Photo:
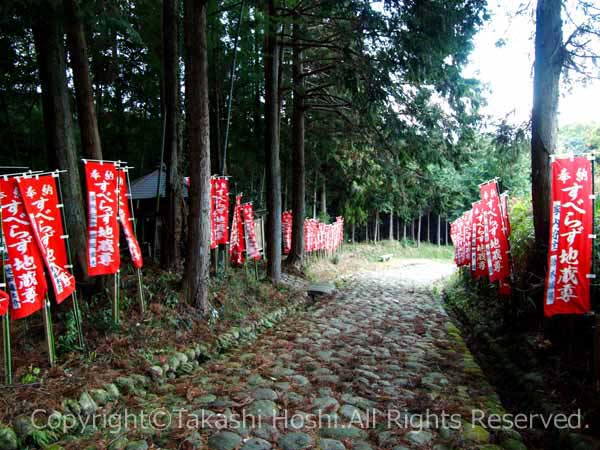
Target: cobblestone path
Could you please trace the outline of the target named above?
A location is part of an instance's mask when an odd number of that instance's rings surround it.
[[[130,399],[132,404],[143,409],[153,423],[169,423],[165,430],[157,431],[149,426],[141,426],[125,435],[104,436],[104,445],[111,449],[171,448],[228,450],[309,449],[336,450],[401,449],[524,449],[518,434],[504,431],[500,433],[472,424],[472,418],[491,413],[503,413],[498,397],[483,375],[431,289],[434,282],[453,272],[451,265],[415,260],[395,269],[354,275],[334,297],[322,301],[264,334],[255,342],[207,364],[191,375],[153,389],[144,398]]]

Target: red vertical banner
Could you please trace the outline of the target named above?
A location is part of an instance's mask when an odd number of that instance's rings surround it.
[[[106,162],[84,161],[88,201],[88,234],[87,238],[88,274],[92,276],[115,274],[119,269],[120,264],[119,241],[119,225],[118,221],[117,168],[114,162]]]
[[[241,206],[242,218],[244,226],[244,232],[246,239],[246,253],[248,258],[256,260],[261,260],[261,255],[257,245],[255,229],[254,220],[253,208],[252,203],[246,203]]]
[[[65,241],[64,227],[60,208],[56,181],[54,175],[46,175],[38,177],[16,178],[19,188],[24,207],[30,222],[35,240],[43,259],[50,278],[57,303],[60,303],[71,295],[75,289],[75,280],[68,268],[68,259]]]
[[[308,253],[312,251],[311,248],[311,243],[312,239],[311,230],[309,219],[305,219],[304,224],[304,242],[305,252]]]
[[[485,229],[481,201],[478,201],[473,204],[472,228],[471,269],[473,276],[478,278],[483,276],[487,276],[488,272],[487,267],[487,259],[485,247]]]
[[[471,261],[471,245],[472,241],[471,237],[472,227],[472,219],[473,213],[471,209],[464,214],[463,227],[463,243],[464,249],[462,265],[470,267]]]
[[[551,317],[556,314],[583,314],[590,311],[590,274],[592,254],[593,214],[592,202],[593,184],[591,162],[584,156],[556,159],[552,161],[550,235],[548,259],[548,267],[545,289],[544,314]]]
[[[509,238],[511,234],[511,229],[509,213],[508,196],[508,192],[505,192],[500,195],[500,202],[506,235]]]
[[[132,261],[133,266],[136,268],[141,268],[143,264],[142,252],[133,228],[133,219],[131,215],[126,169],[119,169],[118,173],[119,189],[119,220],[123,229]]]
[[[230,260],[232,265],[242,265],[244,262],[244,223],[241,216],[241,195],[237,195],[233,215],[231,230],[230,245],[229,249],[230,255]]]
[[[483,213],[486,253],[489,279],[491,282],[505,279],[510,276],[509,247],[507,237],[504,231],[502,212],[500,206],[500,198],[496,181],[491,181],[480,186],[481,204]]]
[[[293,217],[291,211],[286,211],[282,213],[282,223],[283,245],[283,250],[284,254],[289,254],[291,249],[292,233],[292,227]]]
[[[25,209],[17,182],[14,178],[1,178],[0,183],[0,206],[2,210],[2,230],[7,252],[7,258],[5,268],[7,283],[11,300],[11,318],[18,319],[26,317],[42,309],[47,289],[43,259],[34,237],[34,232]]]
[[[229,183],[227,177],[218,177],[214,179],[213,203],[214,201],[214,226],[215,234],[214,238],[216,245],[227,245],[229,242],[229,231],[228,227],[229,219]]]
[[[8,312],[9,306],[9,294],[2,290],[0,290],[0,316],[2,316]]]
[[[217,247],[216,237],[216,233],[215,210],[215,195],[216,197],[215,189],[216,177],[211,177],[210,182],[210,220],[211,228],[210,239],[211,239],[210,243],[210,247],[213,251]]]

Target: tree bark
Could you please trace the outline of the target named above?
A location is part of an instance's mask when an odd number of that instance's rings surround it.
[[[427,235],[427,242],[430,243],[431,243],[431,238],[430,240],[431,234],[431,214],[432,213],[428,212],[427,217],[427,231],[426,229]]]
[[[292,225],[292,245],[288,260],[290,264],[301,265],[304,254],[304,227],[305,205],[305,128],[304,83],[301,46],[295,44],[293,48],[292,67],[293,97],[292,128],[292,173],[293,177],[292,192],[292,211],[294,219]],[[294,43],[299,41],[301,32],[299,23],[294,22],[292,31]]]
[[[365,225],[365,240],[368,244],[369,240],[369,230],[368,219]]]
[[[317,184],[318,178],[316,173],[315,176],[314,182],[313,197],[313,219],[316,219],[317,215]]]
[[[179,0],[163,0],[163,45],[164,97],[163,101],[165,118],[164,156],[167,163],[166,196],[166,206],[163,210],[164,214],[163,221],[166,225],[165,233],[162,240],[161,262],[164,267],[177,267],[181,262],[182,214],[183,204],[181,174],[179,168],[179,153],[180,93],[179,72],[179,34],[178,30]]]
[[[438,213],[437,220],[437,242],[438,248],[441,244],[441,218],[439,214]]]
[[[420,247],[421,236],[422,226],[422,217],[420,214],[418,220],[417,239],[417,247]]]
[[[403,240],[406,241],[407,237],[407,225],[405,220],[403,223]]]
[[[326,180],[324,176],[323,176],[321,180],[321,215],[324,219],[324,221],[327,216],[327,203],[326,184]]]
[[[279,47],[277,43],[277,20],[275,6],[275,0],[266,0],[265,22],[264,66],[265,86],[265,155],[267,179],[267,271],[274,285],[281,281],[281,213],[281,180],[279,146],[279,79],[278,75],[279,57]]]
[[[444,243],[446,245],[448,245],[448,225],[447,218],[444,218],[444,232],[445,236]]]
[[[186,70],[186,94],[189,98],[186,103],[188,120],[188,147],[190,166],[190,178],[189,199],[190,203],[188,225],[188,251],[185,268],[184,292],[187,300],[198,308],[204,316],[209,312],[208,293],[208,284],[210,264],[210,144],[207,63],[206,18],[207,0],[186,0],[185,23],[185,32],[189,66]]]
[[[67,87],[65,51],[63,39],[63,30],[59,19],[60,15],[57,9],[57,3],[53,1],[44,1],[39,4],[38,16],[33,28],[35,45],[42,91],[42,99],[46,144],[51,165],[68,171],[68,175],[63,178],[63,201],[75,269],[77,274],[87,278],[85,218],[83,204],[83,198],[79,173],[79,159],[74,141],[72,117]]]
[[[90,74],[88,53],[86,39],[81,14],[76,0],[65,0],[64,5],[66,21],[67,42],[71,65],[73,70],[73,77],[78,117],[78,121],[81,137],[82,153],[85,158],[101,160],[103,159],[94,100],[92,83]]]
[[[414,218],[411,222],[411,238],[414,243],[415,240],[415,222]]]
[[[532,125],[531,157],[532,171],[532,202],[536,247],[538,251],[538,262],[545,261],[545,252],[547,248],[549,236],[550,194],[550,165],[549,156],[554,153],[556,145],[557,129],[557,115],[559,96],[559,83],[564,57],[561,12],[562,0],[537,0],[536,25]],[[537,267],[545,266],[536,262]]]
[[[353,221],[351,230],[352,234],[352,242],[354,245],[355,241],[355,224]]]
[[[393,217],[393,211],[390,211],[389,222],[389,240],[392,241],[394,240],[394,235],[393,228],[394,224]]]

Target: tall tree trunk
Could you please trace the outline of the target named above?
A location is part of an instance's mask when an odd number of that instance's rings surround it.
[[[441,244],[441,218],[439,214],[438,213],[437,220],[437,245],[440,246]]]
[[[161,255],[162,265],[168,267],[175,267],[181,262],[182,217],[183,201],[182,193],[181,176],[179,168],[179,139],[180,105],[179,94],[180,90],[179,75],[179,35],[178,30],[179,0],[163,0],[163,44],[164,100],[165,126],[164,153],[167,164],[166,194],[167,206],[164,210],[163,223],[167,224],[163,239]]]
[[[420,247],[421,238],[422,224],[422,215],[419,215],[418,221],[417,238],[417,247]]]
[[[189,99],[186,103],[188,120],[188,147],[190,166],[190,184],[189,193],[190,201],[188,225],[188,253],[186,258],[184,288],[187,301],[196,306],[204,316],[208,313],[208,284],[210,264],[210,144],[207,63],[206,18],[207,0],[185,0],[185,43],[187,48],[189,67],[186,67],[186,95]]]
[[[414,243],[415,239],[415,220],[414,218],[411,222],[411,239]]]
[[[265,90],[265,156],[267,179],[267,270],[273,284],[279,283],[281,279],[281,213],[281,182],[279,144],[279,79],[278,75],[279,57],[279,46],[277,42],[277,22],[275,0],[266,0],[264,60]]]
[[[406,221],[403,221],[403,240],[406,241],[407,237],[407,226]]]
[[[365,225],[365,240],[368,244],[369,240],[369,228],[368,219]]]
[[[321,182],[321,216],[325,219],[327,216],[327,203],[326,184],[326,180],[324,176],[323,175]]]
[[[536,267],[543,267],[539,262],[544,261],[549,238],[550,190],[550,165],[549,156],[554,153],[556,145],[557,129],[557,115],[559,96],[559,83],[564,57],[561,12],[562,0],[537,0],[535,48],[531,152],[532,202],[536,247],[538,251],[538,257],[535,263]]]
[[[67,42],[73,74],[79,127],[81,136],[82,152],[85,158],[101,160],[103,159],[93,94],[93,90],[90,73],[87,45],[81,14],[76,0],[65,0],[64,5],[66,21]]]
[[[352,226],[352,242],[354,245],[355,241],[355,224],[353,221]]]
[[[313,195],[313,219],[316,219],[317,215],[317,187],[318,177],[316,173],[315,174],[314,184]]]
[[[432,213],[428,212],[427,217],[427,242],[430,243],[431,243],[431,238],[430,240],[431,234],[431,214]]]
[[[445,227],[444,225],[445,231],[445,245],[448,245],[448,222],[446,217],[445,219]]]
[[[63,178],[63,200],[76,272],[85,277],[87,276],[85,220],[82,191],[78,167],[79,165],[77,150],[74,142],[72,116],[67,88],[65,52],[62,27],[59,21],[60,14],[57,10],[55,1],[42,1],[39,6],[37,19],[33,27],[40,79],[42,88],[42,99],[46,144],[51,165],[68,171],[68,175]]]
[[[394,224],[393,217],[393,211],[390,211],[389,222],[389,240],[392,241],[394,240],[394,235],[393,228]]]
[[[301,264],[304,253],[304,233],[305,199],[305,132],[304,81],[301,48],[298,44],[293,49],[293,71],[292,75],[293,91],[292,134],[292,173],[293,177],[292,192],[292,211],[294,219],[292,225],[292,243],[288,261],[292,264]],[[299,41],[301,32],[299,23],[294,22],[292,31],[294,43]]]

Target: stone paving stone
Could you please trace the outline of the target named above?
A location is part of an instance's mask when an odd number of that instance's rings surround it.
[[[231,418],[245,414],[265,418],[260,423],[228,424],[221,428],[201,427],[197,431],[211,448],[219,450],[238,448],[245,450],[300,450],[318,447],[327,450],[354,450],[422,448],[436,449],[471,448],[484,445],[523,450],[519,438],[495,435],[482,429],[466,426],[458,430],[420,418],[427,413],[460,412],[459,422],[470,420],[471,408],[489,405],[496,412],[501,409],[499,398],[486,380],[448,316],[430,291],[431,283],[452,272],[451,265],[421,260],[396,269],[360,274],[349,277],[347,285],[330,298],[268,331],[255,341],[203,366],[200,373],[172,381],[172,388],[157,387],[152,405],[196,411],[203,408],[215,417]],[[171,446],[154,444],[161,447],[174,448],[195,429],[184,433],[173,430]],[[192,396],[181,394],[191,386],[197,389]]]

